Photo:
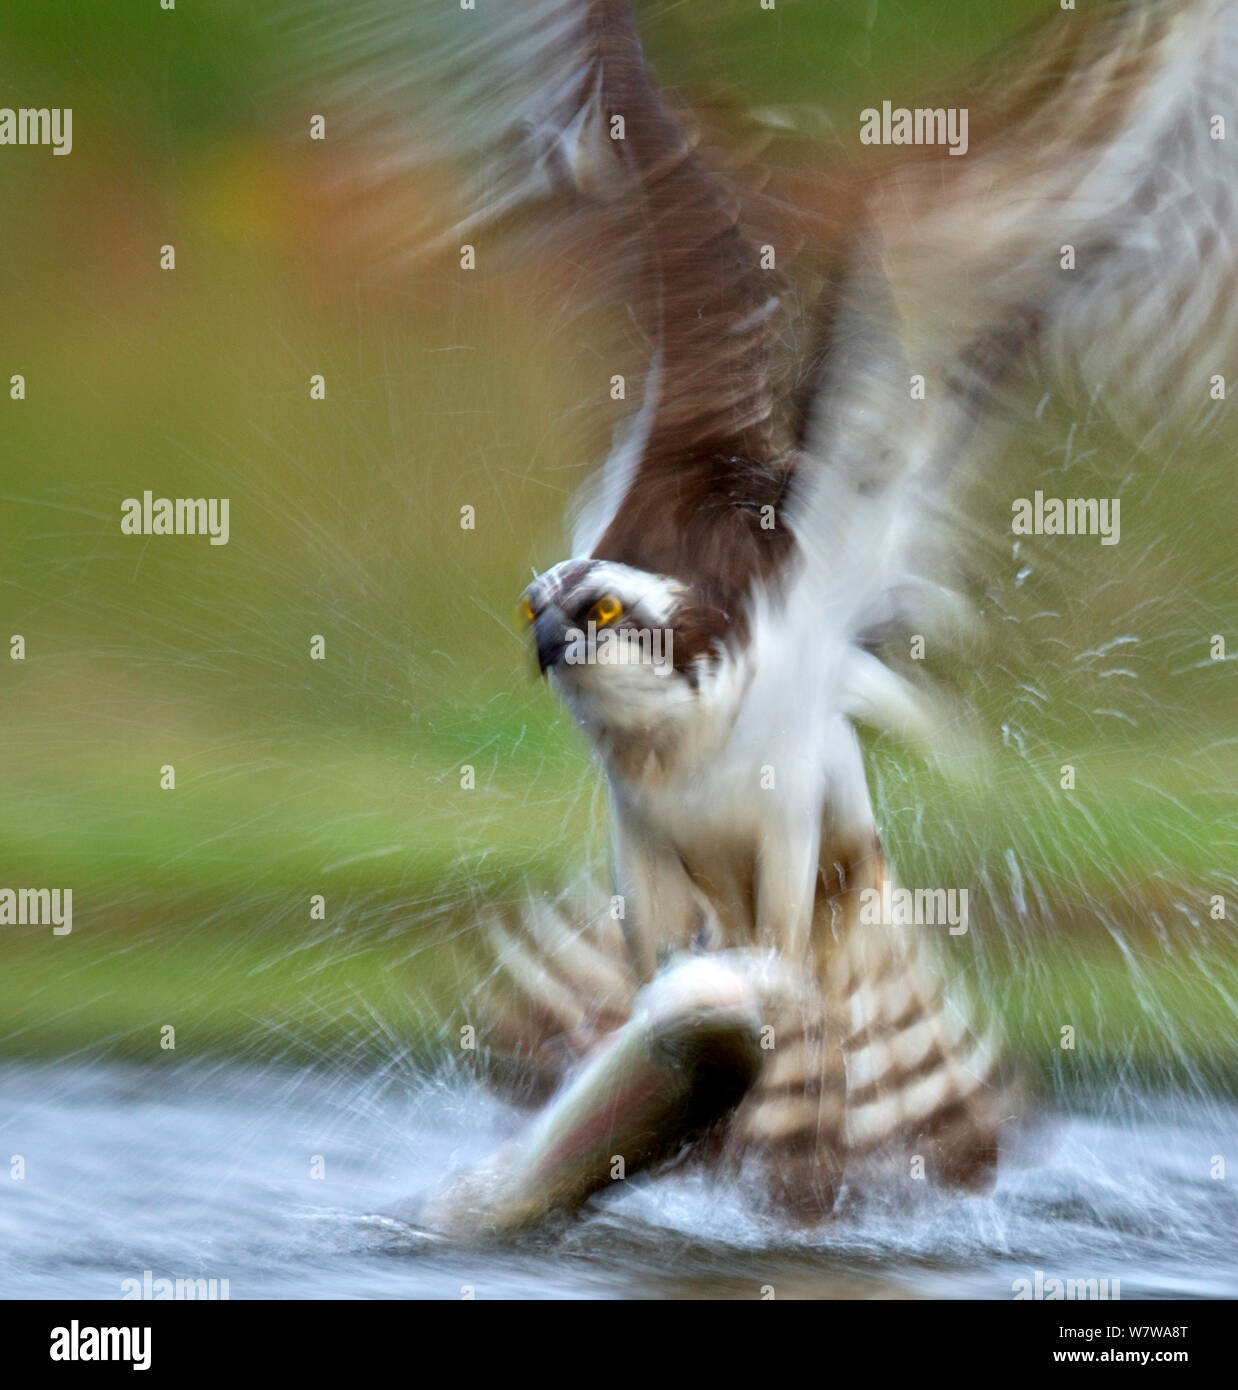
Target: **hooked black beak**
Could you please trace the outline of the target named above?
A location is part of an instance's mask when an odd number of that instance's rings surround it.
[[[556,605],[552,604],[537,615],[533,625],[539,668],[542,674],[561,660],[566,649],[565,633],[567,626],[566,614]]]

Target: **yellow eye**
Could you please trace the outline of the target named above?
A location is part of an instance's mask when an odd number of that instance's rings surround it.
[[[589,619],[594,622],[600,627],[608,626],[616,621],[622,616],[623,610],[621,602],[613,595],[607,594],[599,598],[590,610]]]
[[[527,626],[533,623],[535,618],[535,614],[530,603],[527,599],[523,599],[518,606],[517,619],[522,625]]]

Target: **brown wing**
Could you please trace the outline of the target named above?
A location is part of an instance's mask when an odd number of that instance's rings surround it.
[[[787,332],[780,305],[787,286],[775,261],[807,240],[805,217],[739,179],[727,179],[652,83],[627,0],[516,0],[467,12],[452,6],[371,1],[329,10],[302,26],[296,43],[317,71],[329,64],[335,168],[356,195],[351,219],[366,230],[374,258],[453,256],[463,241],[476,243],[478,265],[537,263],[575,307],[613,306],[607,374],[625,374],[639,353],[640,407],[611,458],[600,504],[587,509],[575,549],[680,577],[726,597],[782,557],[786,532],[761,525],[763,507],[781,508],[792,463],[790,434],[776,405]]]
[[[786,442],[776,436],[772,385],[780,286],[774,272],[761,269],[760,250],[741,233],[739,204],[705,168],[647,77],[627,7],[613,6],[604,67],[611,74],[604,87],[609,108],[625,120],[622,158],[639,206],[646,258],[637,292],[641,321],[649,325],[654,366],[648,381],[643,436],[624,499],[593,548],[594,554],[687,579],[712,590],[728,590],[773,554],[769,529],[760,528],[761,506],[780,507],[787,480]]]

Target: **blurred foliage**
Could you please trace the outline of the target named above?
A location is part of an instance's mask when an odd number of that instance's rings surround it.
[[[529,568],[561,558],[564,506],[585,467],[570,416],[592,398],[609,410],[586,342],[546,334],[517,286],[461,283],[449,264],[378,282],[334,237],[318,202],[319,172],[288,85],[277,7],[232,0],[179,4],[10,1],[0,22],[8,103],[74,107],[74,153],[8,149],[0,163],[6,212],[0,282],[6,318],[0,377],[24,373],[28,400],[0,400],[3,631],[26,636],[26,662],[0,661],[0,882],[74,887],[74,934],[10,927],[0,945],[0,1047],[13,1051],[112,1048],[158,1058],[156,1024],[176,1022],[183,1047],[328,1047],[348,1037],[431,1037],[466,965],[476,904],[568,874],[604,842],[604,808],[581,745],[537,682],[510,613]],[[1236,749],[1230,667],[1205,661],[1211,632],[1237,643],[1232,466],[1224,448],[1172,442],[1143,457],[1092,413],[1050,401],[969,505],[979,544],[969,578],[978,626],[934,674],[961,693],[991,754],[950,770],[879,738],[872,749],[886,844],[908,881],[976,885],[969,966],[1037,1065],[1096,1073],[1116,1058],[1232,1059],[1238,974],[1228,936],[1207,920],[1208,894],[1233,886]],[[753,102],[815,102],[848,131],[860,106],[947,79],[1050,5],[1032,0],[996,7],[978,0],[781,0],[772,15],[746,0],[643,5],[652,61],[675,88],[731,87]],[[1011,549],[1008,499],[1037,488],[1122,494],[1123,543],[1113,551],[1041,538]],[[148,488],[163,496],[229,496],[231,544],[121,536],[119,502]],[[1087,1035],[1076,1062],[1055,1050],[1062,1020]],[[1062,761],[1081,768],[1077,793],[1057,789]],[[327,896],[327,922],[309,921],[308,897]],[[327,400],[309,401],[312,372],[326,375]],[[310,662],[310,635],[326,636],[327,661]],[[158,790],[163,763],[176,765],[176,792]],[[158,269],[162,244],[176,245],[176,271]],[[461,505],[477,507],[477,531],[458,527]],[[476,767],[477,789],[460,789],[463,764]]]

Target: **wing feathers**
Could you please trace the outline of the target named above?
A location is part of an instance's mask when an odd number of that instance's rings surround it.
[[[651,81],[627,0],[530,0],[473,11],[362,0],[340,20],[337,8],[300,31],[300,47],[336,73],[332,108],[347,175],[360,192],[377,254],[429,256],[454,252],[464,237],[479,242],[479,265],[515,256],[573,277],[570,291],[581,308],[603,302],[624,310],[649,364],[638,426],[624,430],[617,451],[621,461],[594,497],[583,526],[595,554],[729,591],[740,588],[729,573],[766,571],[786,547],[757,526],[761,506],[781,504],[790,452],[776,398],[777,355],[786,331],[779,308],[786,285],[752,240],[747,226],[757,205],[766,222],[791,227],[793,216],[711,167]],[[628,375],[633,345],[616,334],[607,371]],[[719,525],[713,544],[683,544],[683,529]],[[638,517],[621,504],[634,495],[646,504]]]
[[[725,952],[733,968],[745,971],[758,988],[773,1044],[756,1085],[735,1114],[729,1147],[732,1159],[759,1153],[769,1165],[772,1189],[784,1205],[809,1217],[830,1209],[845,1176],[860,1178],[866,1156],[892,1146],[924,1150],[942,1172],[971,1182],[995,1159],[998,1129],[1010,1106],[1010,1092],[998,1077],[999,1050],[959,991],[949,991],[939,970],[910,929],[851,926],[828,965],[826,993],[792,962],[743,951]],[[602,905],[608,901],[600,884],[588,883],[551,903],[534,896],[509,916],[494,941],[496,968],[474,1001],[469,1014],[485,1021],[484,1036],[500,1061],[506,1055],[540,1098],[628,1018],[636,992],[619,932]]]
[[[1011,53],[1012,81],[996,80],[971,103],[972,143],[963,159],[924,149],[877,169],[829,305],[787,515],[805,559],[799,575],[806,601],[788,604],[789,649],[799,652],[819,634],[824,610],[834,637],[864,647],[899,624],[915,632],[935,631],[939,595],[963,550],[959,514],[948,495],[951,479],[999,469],[1011,420],[1006,393],[1037,367],[1077,400],[1098,401],[1146,448],[1158,433],[1205,427],[1230,409],[1217,390],[1238,372],[1238,140],[1216,138],[1238,84],[1238,4],[1231,0],[1174,3],[1109,4],[1089,20],[1066,11],[1056,14]],[[867,701],[865,689],[882,693],[859,669],[858,712],[892,719],[911,731],[921,722],[907,699]]]

